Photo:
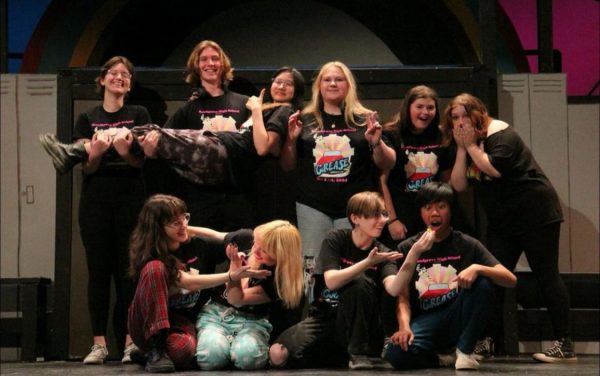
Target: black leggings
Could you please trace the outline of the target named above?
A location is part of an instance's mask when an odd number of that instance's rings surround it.
[[[502,236],[494,233],[492,229],[488,229],[488,247],[497,259],[508,269],[513,271],[522,252],[524,252],[533,273],[537,280],[550,316],[556,339],[570,337],[570,298],[566,287],[560,275],[558,266],[560,223],[554,223],[538,229],[532,230],[520,235],[512,236]],[[489,334],[494,336],[498,331],[499,316],[502,312],[500,304],[494,311],[495,316],[490,324]],[[503,297],[503,289],[502,288],[498,296]],[[500,299],[497,304],[501,303]]]

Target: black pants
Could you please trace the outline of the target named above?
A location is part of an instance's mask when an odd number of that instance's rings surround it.
[[[378,297],[380,293],[373,281],[362,278],[351,282],[339,292],[339,305],[334,308],[322,308],[314,311],[309,317],[284,331],[273,343],[280,344],[287,349],[289,354],[285,367],[296,368],[335,367],[347,364],[349,354],[364,355],[371,355],[380,353],[382,342],[382,336]]]
[[[134,284],[126,275],[129,263],[128,252],[129,239],[136,222],[138,214],[143,204],[144,196],[143,182],[140,178],[124,177],[88,176],[84,181],[80,199],[79,214],[79,221],[82,241],[85,249],[88,271],[88,306],[94,336],[106,336],[110,302],[111,279],[114,279],[116,290],[116,302],[113,314],[113,322],[117,343],[122,346],[126,332],[127,309],[133,296]]]
[[[555,223],[515,236],[502,236],[493,232],[493,229],[488,229],[488,247],[498,260],[508,269],[513,271],[522,252],[526,255],[528,262],[541,290],[553,326],[555,338],[570,337],[570,298],[566,287],[560,275],[558,266],[560,223]],[[499,326],[504,289],[499,288],[497,304],[487,332],[490,336],[495,337],[499,330]]]

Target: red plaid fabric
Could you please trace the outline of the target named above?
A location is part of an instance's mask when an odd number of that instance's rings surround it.
[[[150,347],[149,339],[160,330],[168,329],[166,344],[168,355],[178,369],[188,368],[193,364],[196,348],[196,332],[194,322],[182,314],[168,309],[168,275],[166,267],[161,261],[154,260],[147,263],[141,271],[135,294],[128,313],[128,329],[134,343],[144,351],[148,351]]]

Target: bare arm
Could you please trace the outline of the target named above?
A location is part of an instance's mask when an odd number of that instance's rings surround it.
[[[302,123],[299,119],[300,111],[296,111],[295,113],[290,116],[288,123],[288,134],[282,148],[280,158],[280,162],[281,168],[285,171],[290,171],[296,169],[297,159],[297,149],[296,144],[302,130]]]
[[[384,281],[384,287],[389,294],[393,296],[398,296],[402,290],[407,289],[414,272],[417,261],[421,254],[431,248],[434,242],[435,236],[435,231],[429,231],[424,232],[420,239],[413,244],[405,258],[405,259],[396,276],[389,276]]]
[[[259,96],[251,96],[247,101],[246,106],[251,112],[253,141],[256,149],[259,156],[265,156],[269,153],[278,157],[281,151],[279,145],[279,134],[267,131],[264,122],[262,107],[265,89],[262,89]]]
[[[336,290],[344,286],[363,272],[369,268],[384,261],[396,261],[404,256],[398,252],[379,252],[377,247],[374,247],[366,258],[346,268],[337,270],[333,269],[324,272],[324,277],[327,288],[331,290]]]
[[[93,173],[98,170],[102,157],[110,147],[112,145],[112,141],[111,137],[101,132],[99,133],[95,133],[90,141],[90,150],[88,154],[88,158],[82,165],[84,173],[89,174]],[[79,143],[83,140],[78,140]],[[88,141],[84,139],[83,142]]]
[[[127,164],[133,167],[139,168],[143,165],[144,161],[144,156],[140,155],[132,154],[131,149],[134,139],[133,135],[129,129],[125,128],[121,130],[114,136],[112,141],[113,147],[121,157],[125,160]]]
[[[507,269],[502,264],[498,264],[493,267],[486,266],[479,264],[473,264],[460,272],[454,279],[454,280],[458,282],[458,286],[462,288],[470,288],[479,276],[483,276],[488,278],[498,285],[508,288],[512,288],[516,286],[517,279],[515,275]]]
[[[461,129],[464,133],[463,138],[464,142],[464,146],[467,152],[473,161],[481,171],[487,175],[496,178],[502,177],[500,173],[491,163],[488,155],[484,150],[483,145],[478,145],[476,137],[474,130],[472,126],[466,126]]]
[[[452,170],[450,180],[451,185],[457,192],[461,192],[465,191],[468,187],[467,172],[467,153],[464,147],[458,147],[455,161]]]
[[[368,141],[372,151],[373,160],[376,166],[381,170],[390,170],[394,167],[396,159],[396,154],[395,150],[387,145],[381,140],[382,134],[382,125],[377,121],[377,112],[371,112],[367,117],[367,129],[365,133],[365,139]]]
[[[405,238],[407,230],[406,227],[398,218],[390,191],[387,183],[389,176],[389,171],[383,171],[380,175],[379,184],[380,182],[380,190],[384,199],[385,207],[389,214],[389,218],[387,222],[388,230],[393,240],[399,240]]]
[[[187,231],[189,235],[194,236],[199,236],[212,239],[217,240],[223,241],[228,232],[222,232],[211,229],[210,228],[194,226],[188,226]]]

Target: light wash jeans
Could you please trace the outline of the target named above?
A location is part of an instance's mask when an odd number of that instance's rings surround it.
[[[203,308],[199,315],[196,323],[197,337],[196,361],[202,370],[216,370],[225,368],[232,362],[236,368],[246,370],[262,369],[266,366],[268,359],[269,338],[272,326],[266,318],[254,318],[250,315],[243,313],[232,307],[226,307],[217,303],[209,302]]]
[[[325,237],[330,230],[335,229],[351,228],[351,224],[346,217],[338,218],[333,218],[316,209],[300,203],[296,202],[296,208],[298,227],[302,238],[303,254],[305,258],[310,257],[315,258],[318,254],[320,250],[322,242]]]

